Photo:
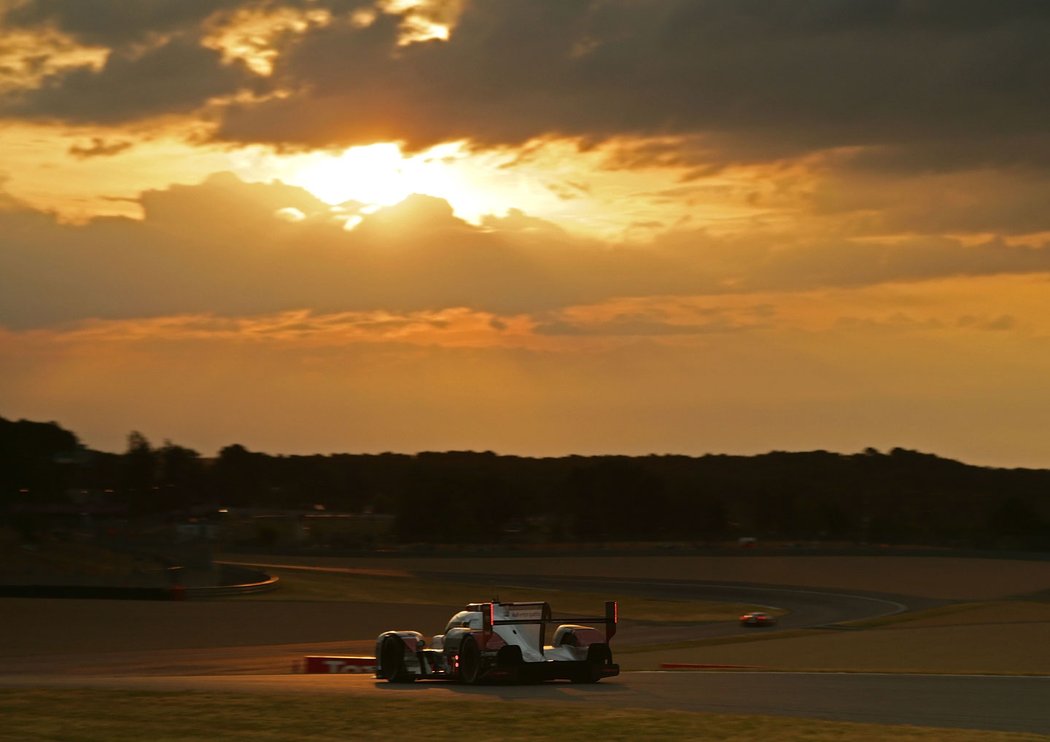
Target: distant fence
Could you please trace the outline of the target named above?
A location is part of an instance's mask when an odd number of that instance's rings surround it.
[[[83,599],[176,600],[172,588],[148,587],[35,585],[0,585],[0,597],[15,598],[60,598]]]

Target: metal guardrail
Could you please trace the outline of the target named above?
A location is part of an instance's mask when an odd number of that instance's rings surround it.
[[[258,582],[242,584],[196,587],[187,587],[182,589],[185,599],[193,599],[226,597],[267,592],[277,588],[280,578],[271,575],[265,580]]]
[[[0,585],[0,597],[35,598],[156,600],[175,600],[219,598],[260,593],[276,589],[280,580],[276,577],[252,570],[245,570],[247,578],[259,576],[265,579],[234,584],[189,587],[178,584],[167,586],[150,586],[62,585]]]
[[[171,588],[165,587],[96,586],[87,585],[47,585],[31,584],[27,585],[0,585],[0,598],[54,598],[77,599],[116,599],[139,600],[169,600],[174,599]]]

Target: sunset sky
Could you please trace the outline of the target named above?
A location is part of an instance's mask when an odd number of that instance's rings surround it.
[[[1050,466],[1050,1],[1034,0],[0,0],[0,417],[58,421],[93,448],[121,451],[131,429],[212,455],[232,442],[272,454],[483,449],[522,455],[704,453],[911,448],[988,466]]]

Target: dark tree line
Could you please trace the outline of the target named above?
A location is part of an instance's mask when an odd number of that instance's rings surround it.
[[[531,458],[482,452],[444,452],[286,456],[254,452],[236,444],[223,448],[213,460],[168,441],[157,447],[138,432],[129,434],[126,452],[116,454],[89,450],[59,424],[0,419],[0,516],[15,520],[25,511],[87,501],[119,508],[129,516],[199,514],[222,507],[308,509],[322,504],[327,511],[394,514],[396,539],[408,543],[500,542],[523,532],[551,541],[599,541],[664,540],[708,542],[743,536],[790,541],[814,540],[1021,549],[1050,549],[1050,470],[983,468],[905,449],[842,454],[821,451],[740,456],[579,456]]]

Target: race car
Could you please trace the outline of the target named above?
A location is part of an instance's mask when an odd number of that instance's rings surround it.
[[[739,621],[742,626],[749,627],[754,627],[771,626],[776,624],[776,618],[769,614],[762,612],[755,611],[746,613],[740,616]]]
[[[593,683],[619,674],[619,666],[613,663],[609,643],[617,631],[618,610],[616,601],[605,602],[605,616],[554,619],[548,602],[503,602],[495,601],[469,604],[451,617],[443,632],[432,637],[428,645],[420,632],[400,630],[383,632],[377,639],[375,677],[394,683],[411,683],[418,679],[445,679],[470,684],[485,682],[534,682],[563,679],[578,683]],[[593,628],[590,623],[601,623],[604,629]]]

